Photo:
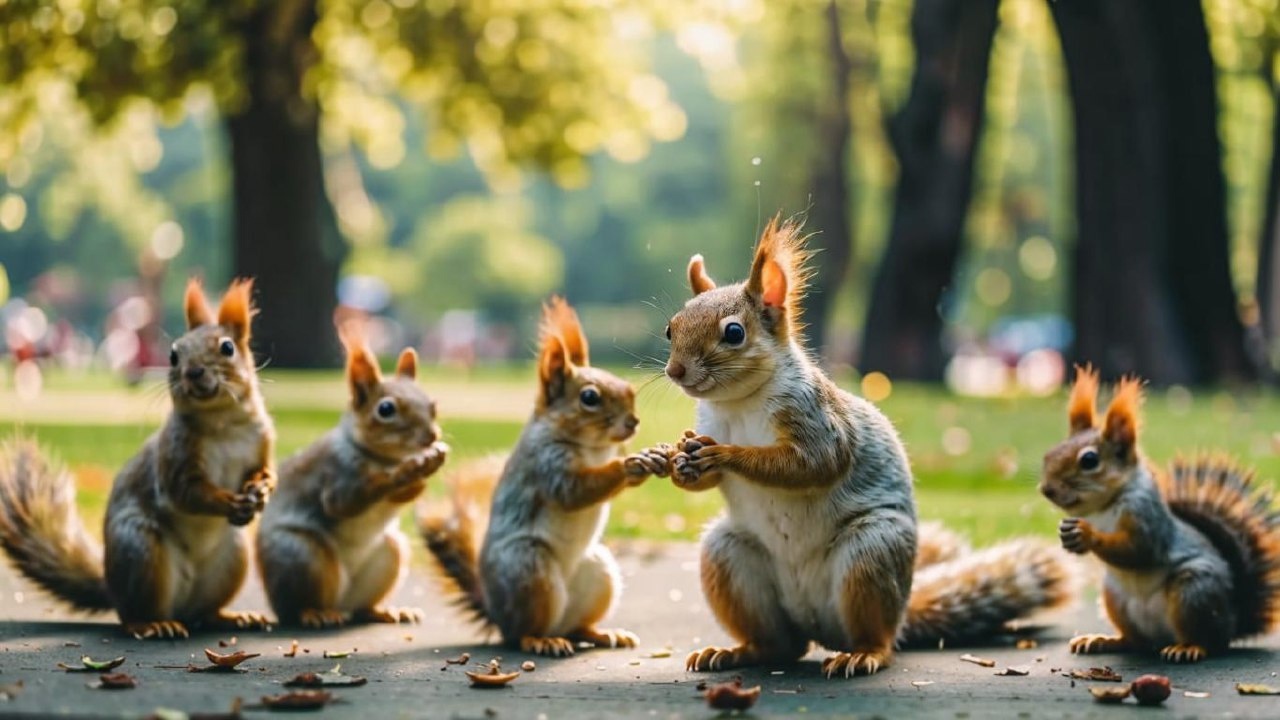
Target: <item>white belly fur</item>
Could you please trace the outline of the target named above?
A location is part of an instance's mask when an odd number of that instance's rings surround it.
[[[1130,572],[1107,566],[1104,583],[1114,590],[1114,594],[1126,599],[1122,602],[1120,609],[1132,626],[1151,644],[1170,644],[1175,642],[1175,633],[1169,621],[1169,609],[1164,590],[1168,575],[1165,571],[1143,572]],[[1114,507],[1084,518],[1100,532],[1114,532],[1119,523],[1120,511]]]

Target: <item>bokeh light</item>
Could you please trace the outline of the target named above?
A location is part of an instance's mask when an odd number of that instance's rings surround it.
[[[880,402],[885,400],[892,394],[892,383],[886,374],[879,372],[871,372],[863,377],[861,383],[861,389],[863,397],[872,402]]]

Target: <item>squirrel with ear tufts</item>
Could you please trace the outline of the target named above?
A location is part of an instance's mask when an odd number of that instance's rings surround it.
[[[575,312],[562,298],[555,297],[544,307],[538,368],[540,388],[533,413],[509,458],[499,468],[494,458],[465,467],[449,479],[454,501],[448,509],[429,509],[419,523],[439,576],[455,593],[455,601],[484,625],[498,629],[505,644],[537,655],[572,656],[578,643],[610,648],[635,646],[637,638],[627,630],[598,628],[619,599],[623,587],[615,558],[601,542],[611,497],[665,469],[666,455],[662,451],[623,456],[623,443],[632,437],[639,422],[634,413],[634,391],[627,382],[589,364],[588,345]]]
[[[224,609],[243,584],[248,564],[248,541],[243,529],[263,508],[276,480],[273,468],[274,428],[259,393],[255,363],[249,346],[252,284],[248,279],[231,284],[214,315],[197,281],[189,281],[184,302],[188,332],[172,343],[168,384],[174,409],[162,427],[116,477],[107,505],[102,550],[89,538],[76,512],[72,475],[43,457],[35,444],[19,437],[0,450],[0,542],[19,571],[56,597],[86,611],[115,610],[127,631],[137,637],[187,637],[191,625],[238,629],[267,627],[262,614]]]
[[[1094,414],[1099,375],[1088,367],[1078,368],[1068,407],[1070,435],[1046,454],[1040,490],[1047,499],[1069,515],[1058,526],[1063,547],[1073,553],[1092,554],[1105,564],[1102,604],[1117,633],[1112,635],[1090,634],[1072,638],[1069,649],[1080,654],[1156,650],[1168,662],[1196,662],[1226,650],[1232,640],[1269,633],[1280,619],[1280,516],[1269,491],[1254,485],[1253,472],[1217,456],[1175,460],[1166,470],[1145,459],[1138,446],[1141,383],[1132,377],[1121,380],[1100,424]]]
[[[410,347],[402,351],[393,376],[384,378],[357,322],[343,323],[339,335],[347,354],[346,375],[352,399],[337,428],[281,464],[278,494],[264,513],[257,540],[259,565],[270,602],[282,623],[316,627],[340,626],[351,620],[395,623],[420,621],[423,612],[415,608],[392,608],[382,604],[408,573],[409,559],[407,540],[397,526],[401,509],[422,494],[427,479],[441,467],[449,451],[436,420],[436,404],[417,384],[417,355]]]
[[[817,366],[803,346],[800,305],[809,271],[800,224],[773,218],[760,238],[747,282],[720,287],[707,275],[701,255],[691,258],[688,277],[694,296],[669,322],[667,376],[696,401],[696,430],[687,431],[668,458],[674,485],[689,492],[719,488],[728,512],[709,527],[702,539],[701,577],[704,593],[717,619],[739,644],[730,648],[707,647],[688,656],[688,669],[705,672],[800,659],[815,642],[836,652],[822,663],[826,677],[875,673],[890,662],[896,643],[918,645],[988,639],[1011,621],[1064,602],[1071,596],[1071,570],[1060,550],[1023,539],[971,554],[954,547],[953,536],[930,525],[918,539],[911,470],[905,450],[892,424],[875,406],[838,388]]]

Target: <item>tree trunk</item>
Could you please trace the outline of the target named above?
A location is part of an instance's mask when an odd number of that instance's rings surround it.
[[[1213,74],[1198,0],[1174,0],[1156,5],[1139,0],[1075,0],[1049,3],[1061,38],[1075,117],[1077,237],[1071,302],[1075,329],[1074,361],[1094,363],[1108,378],[1134,372],[1156,384],[1191,383],[1251,375],[1228,269],[1223,182],[1219,163]]]
[[[848,153],[851,142],[852,126],[849,103],[851,60],[844,46],[838,0],[829,0],[825,10],[825,28],[827,35],[832,82],[829,96],[819,103],[816,132],[819,139],[811,180],[812,206],[808,219],[809,230],[817,231],[810,245],[821,250],[815,261],[816,272],[812,282],[813,292],[805,312],[810,346],[820,354],[825,352],[828,327],[838,292],[848,274],[853,242],[849,213]]]
[[[911,23],[918,62],[907,103],[889,125],[889,135],[898,158],[900,171],[889,238],[873,287],[859,365],[863,372],[883,371],[895,379],[940,380],[946,363],[939,306],[954,275],[972,189],[974,151],[982,126],[990,53],[997,25],[998,0],[917,0]]]
[[[1280,242],[1280,93],[1274,93],[1273,98],[1273,108],[1272,157],[1265,206],[1265,216],[1260,240],[1256,289],[1261,319],[1261,328],[1264,341],[1263,355],[1269,369],[1276,370],[1277,342],[1280,338],[1280,253],[1276,250]]]
[[[319,147],[319,112],[314,100],[303,96],[301,79],[316,57],[310,34],[316,21],[315,3],[304,1],[267,4],[246,21],[245,42],[248,103],[244,110],[227,118],[232,158],[234,237],[233,269],[237,276],[255,277],[256,299],[261,312],[255,322],[255,348],[261,360],[286,368],[331,366],[336,355],[333,324],[338,271],[345,252],[324,187],[322,160]]]

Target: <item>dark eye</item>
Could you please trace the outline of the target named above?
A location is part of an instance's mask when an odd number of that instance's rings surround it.
[[[666,339],[669,341],[671,340],[671,327],[669,323],[666,327],[665,332]]]
[[[390,418],[396,414],[397,408],[395,402],[389,399],[384,399],[377,404],[376,413],[380,418],[386,419]]]
[[[1087,449],[1079,455],[1078,460],[1079,467],[1082,471],[1089,472],[1097,469],[1100,464],[1100,456],[1094,449]]]
[[[745,329],[740,323],[732,322],[726,325],[723,331],[723,340],[730,345],[739,345],[743,343],[746,336]]]
[[[601,401],[601,396],[597,389],[589,387],[582,390],[580,394],[580,402],[586,407],[596,407],[600,405]]]
[[[169,360],[171,367],[177,367],[179,360],[179,356],[175,348],[170,351]]]
[[[235,352],[235,347],[233,342],[227,338],[221,341],[219,348],[221,354],[226,357],[232,357]]]

